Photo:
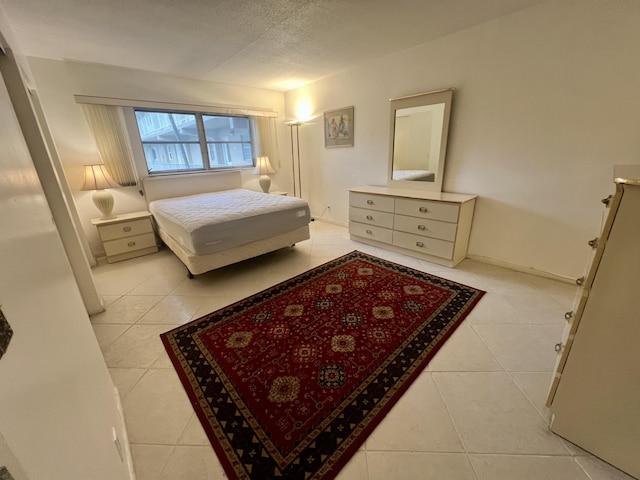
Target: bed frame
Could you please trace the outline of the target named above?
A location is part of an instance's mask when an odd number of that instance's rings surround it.
[[[189,278],[202,273],[283,248],[292,246],[296,243],[310,238],[309,226],[307,225],[295,230],[220,252],[204,255],[196,255],[186,250],[165,232],[158,228],[159,235],[162,240],[186,266]],[[147,203],[160,199],[242,188],[241,171],[233,171],[149,177],[143,178],[142,183]]]

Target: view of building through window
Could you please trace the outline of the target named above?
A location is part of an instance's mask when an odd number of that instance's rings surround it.
[[[171,112],[140,110],[134,110],[149,173],[201,170],[236,167],[253,167],[253,147],[250,117],[213,115],[191,112]]]

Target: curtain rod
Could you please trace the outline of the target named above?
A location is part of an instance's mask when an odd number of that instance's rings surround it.
[[[210,113],[221,113],[241,115],[269,117],[277,117],[278,113],[270,110],[250,107],[225,106],[213,105],[205,105],[142,100],[119,98],[82,95],[74,95],[75,102],[81,104],[91,104],[159,109],[196,111]]]

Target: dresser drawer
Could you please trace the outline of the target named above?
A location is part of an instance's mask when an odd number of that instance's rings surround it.
[[[386,228],[349,221],[349,230],[350,234],[385,243],[392,243],[392,230]]]
[[[425,219],[401,215],[394,215],[394,229],[404,232],[411,233],[418,235],[445,240],[453,242],[456,236],[457,224],[429,219]]]
[[[100,225],[98,228],[99,235],[103,242],[105,242],[126,237],[134,236],[146,233],[153,232],[152,224],[149,218],[144,218],[137,220],[130,220],[123,222],[106,225]]]
[[[378,195],[354,192],[350,192],[350,206],[392,213],[394,210],[394,197]]]
[[[112,256],[156,246],[154,232],[123,238],[106,242],[103,243],[107,257]]]
[[[431,219],[454,223],[458,223],[459,205],[457,204],[425,200],[398,198],[395,203],[395,213],[398,214]]]
[[[391,229],[393,227],[394,217],[393,213],[383,212],[353,207],[350,207],[349,212],[349,216],[350,220],[361,223],[364,223]]]
[[[438,239],[425,237],[418,235],[395,231],[393,233],[393,245],[415,251],[430,255],[447,259],[452,259],[453,257],[454,243]]]

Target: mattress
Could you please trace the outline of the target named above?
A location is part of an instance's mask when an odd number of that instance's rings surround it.
[[[157,200],[149,202],[149,208],[159,228],[171,237],[186,250],[197,255],[204,255],[219,252],[294,230],[308,224],[310,220],[310,210],[307,202],[299,198],[264,193],[241,189]]]

